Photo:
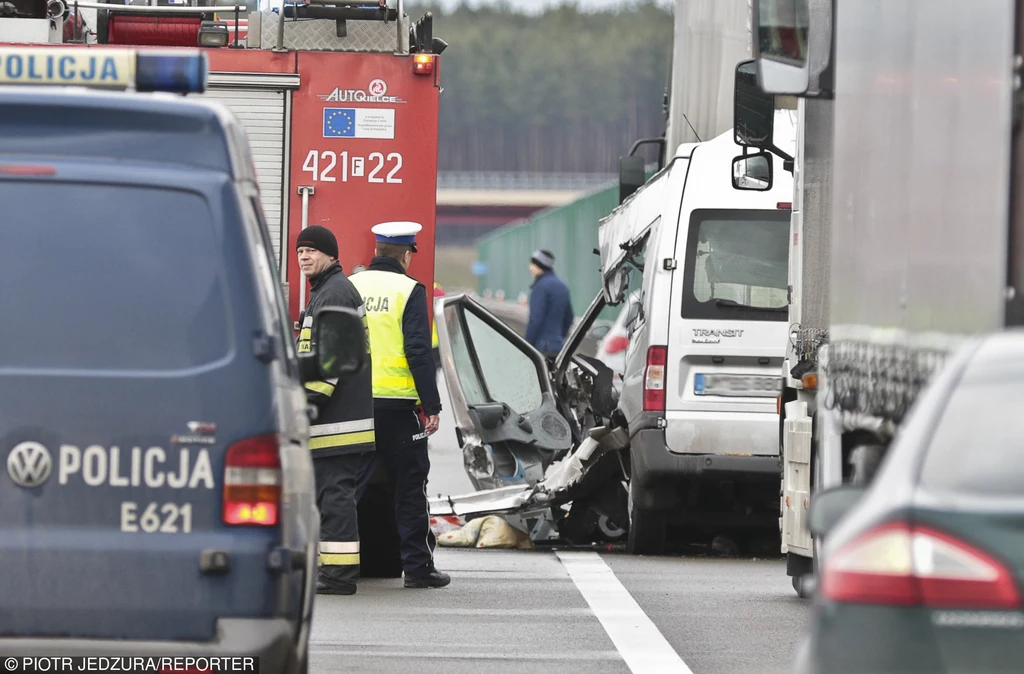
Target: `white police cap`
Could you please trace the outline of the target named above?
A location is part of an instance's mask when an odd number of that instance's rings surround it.
[[[417,252],[416,241],[416,236],[422,229],[422,224],[407,221],[383,222],[376,225],[370,230],[376,235],[377,242],[405,245],[411,245],[414,252]]]

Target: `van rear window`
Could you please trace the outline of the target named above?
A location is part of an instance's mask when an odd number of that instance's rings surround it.
[[[693,211],[688,230],[682,300],[682,317],[694,319],[788,321],[788,268],[790,212],[786,210],[706,210]]]
[[[194,193],[168,189],[116,185],[15,181],[0,181],[0,203],[4,203],[0,246],[0,368],[87,370],[177,370],[204,365],[225,357],[229,351],[227,309],[218,242],[206,201]]]

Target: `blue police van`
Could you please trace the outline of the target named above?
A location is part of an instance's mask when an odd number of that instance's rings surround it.
[[[176,95],[204,91],[207,67],[204,53],[65,48],[0,50],[0,450],[6,470],[0,469],[0,654],[47,655],[259,656],[262,671],[305,671],[315,585],[319,528],[303,381],[344,376],[367,365],[362,320],[345,309],[327,309],[316,318],[317,352],[299,357],[295,352],[246,136],[230,112],[216,104]]]

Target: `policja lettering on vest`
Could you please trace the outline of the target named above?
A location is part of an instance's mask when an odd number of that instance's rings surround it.
[[[360,498],[380,461],[395,485],[395,510],[406,588],[444,587],[450,583],[451,577],[435,569],[433,556],[436,540],[430,528],[426,487],[429,465],[427,437],[437,431],[441,406],[431,350],[431,333],[428,309],[432,304],[423,285],[406,274],[416,249],[415,237],[423,227],[417,223],[389,222],[371,228],[377,239],[376,254],[368,270],[353,276],[352,281],[364,299],[370,339],[377,452],[364,456],[356,499]]]
[[[310,430],[309,446],[312,453],[316,479],[317,503],[321,518],[317,593],[354,595],[359,574],[360,554],[356,492],[358,472],[364,455],[373,453],[375,446],[372,389],[372,368],[342,380],[311,381],[305,384],[308,402],[316,407],[317,416]],[[335,236],[323,226],[311,226],[301,232],[295,245],[300,271],[310,282],[310,299],[300,318],[299,353],[308,353],[315,349],[313,323],[318,309],[330,306],[350,308],[366,319],[362,298],[337,262],[338,248]]]

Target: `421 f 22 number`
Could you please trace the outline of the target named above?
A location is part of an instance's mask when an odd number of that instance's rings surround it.
[[[313,182],[338,182],[347,182],[351,179],[364,178],[370,183],[399,184],[403,182],[400,173],[403,166],[403,156],[396,152],[385,154],[381,152],[374,152],[365,157],[353,155],[346,151],[342,152],[310,150],[301,169],[311,174]]]

